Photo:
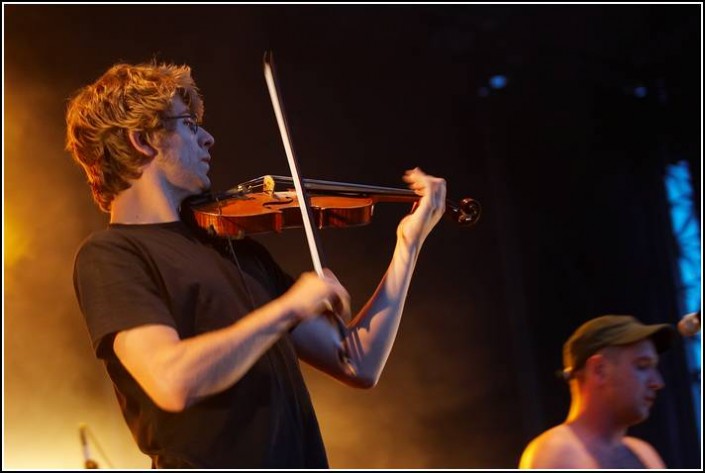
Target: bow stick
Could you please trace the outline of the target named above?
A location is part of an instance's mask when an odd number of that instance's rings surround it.
[[[275,75],[272,53],[269,51],[264,54],[264,72],[265,78],[285,150],[302,216],[303,223],[311,255],[314,268],[319,277],[324,278],[323,268],[324,264],[321,248],[319,232],[317,227],[313,225],[313,215],[308,194],[303,185],[289,132],[288,126],[284,112],[284,107],[280,96],[279,89]],[[342,350],[339,354],[340,359],[347,369],[354,372],[351,363],[347,344],[345,324],[337,314],[333,312],[330,302],[326,301],[329,307],[329,313],[333,322],[337,327],[342,343]]]

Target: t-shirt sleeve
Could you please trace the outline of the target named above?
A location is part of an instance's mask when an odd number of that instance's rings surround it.
[[[175,322],[161,294],[158,279],[150,268],[149,260],[143,256],[137,247],[129,242],[118,239],[96,238],[85,242],[76,255],[74,267],[74,287],[80,308],[85,319],[94,350],[99,358],[108,358],[112,353],[112,339],[120,331],[148,324],[161,324],[175,327]]]

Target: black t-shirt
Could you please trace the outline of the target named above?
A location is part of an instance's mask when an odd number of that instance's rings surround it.
[[[146,324],[162,324],[174,327],[183,339],[228,326],[259,306],[282,294],[292,283],[292,279],[282,271],[263,247],[249,239],[234,241],[233,248],[242,272],[227,254],[180,222],[128,226],[115,224],[88,237],[77,253],[74,271],[75,290],[97,355],[103,359],[114,386],[124,416],[141,450],[152,457],[154,466],[172,468],[325,468],[328,464],[317,421],[290,338],[286,334],[256,362],[243,378],[226,390],[202,400],[178,413],[165,412],[153,402],[115,356],[111,345],[117,332]]]

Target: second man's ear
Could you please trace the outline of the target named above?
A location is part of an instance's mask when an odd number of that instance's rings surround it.
[[[151,143],[151,140],[145,132],[141,130],[128,130],[128,136],[133,147],[139,152],[145,155],[145,156],[152,157],[156,156],[157,152]]]
[[[607,369],[607,360],[603,354],[593,354],[586,362],[586,366],[593,376],[597,379],[602,382],[606,379]]]

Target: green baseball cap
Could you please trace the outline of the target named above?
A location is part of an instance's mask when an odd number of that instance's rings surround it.
[[[651,338],[658,353],[665,351],[670,347],[675,330],[668,324],[659,324],[645,325],[632,316],[622,315],[605,315],[590,320],[579,327],[564,344],[563,351],[563,361],[564,365],[563,374],[564,379],[570,379],[574,373],[583,367],[588,358],[604,347],[611,346],[628,345],[647,338]]]

